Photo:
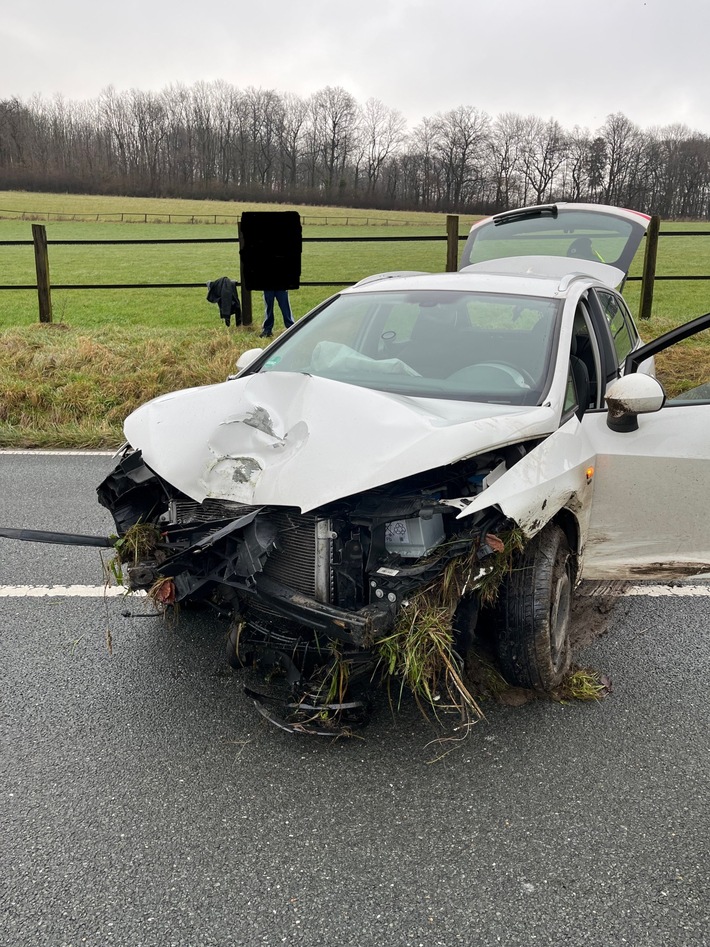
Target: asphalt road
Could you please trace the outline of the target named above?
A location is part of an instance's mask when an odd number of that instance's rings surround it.
[[[586,648],[581,659],[613,677],[613,694],[598,705],[533,702],[517,708],[486,704],[487,718],[450,754],[434,764],[426,744],[438,734],[409,704],[394,719],[384,701],[361,739],[332,742],[281,733],[259,717],[241,693],[242,680],[221,663],[223,629],[204,613],[183,613],[176,626],[156,617],[123,617],[122,611],[149,612],[140,600],[0,597],[0,946],[5,947],[306,945],[310,947],[437,947],[503,945],[694,947],[710,943],[708,838],[710,597],[640,597],[619,599],[605,635]],[[0,456],[0,525],[106,533],[111,524],[95,503],[94,488],[112,462],[106,457]],[[99,551],[0,541],[0,585],[101,584]],[[110,629],[114,654],[105,645]]]

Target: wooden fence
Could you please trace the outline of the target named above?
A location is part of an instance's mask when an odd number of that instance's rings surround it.
[[[103,240],[47,240],[46,227],[42,224],[32,224],[33,241],[1,241],[0,245],[12,246],[34,245],[37,283],[29,285],[0,285],[0,290],[38,290],[39,322],[52,322],[52,290],[162,289],[203,287],[204,283],[183,283],[61,284],[52,286],[50,282],[49,246],[64,246],[151,245],[206,244],[225,243],[239,245],[239,237],[223,238],[184,238],[157,240],[151,239]],[[446,271],[455,271],[457,267],[458,241],[466,239],[467,233],[459,237],[459,219],[457,215],[448,215],[446,234],[439,236],[393,236],[303,237],[303,243],[331,242],[335,243],[372,242],[426,242],[443,241],[447,242],[446,259]],[[252,325],[252,306],[251,293],[240,271],[239,285],[241,289],[241,320],[244,325]],[[328,281],[302,281],[301,287],[333,287],[353,285],[350,281],[333,279]]]
[[[239,238],[188,238],[157,240],[138,239],[120,240],[48,240],[44,224],[32,224],[33,241],[2,241],[0,245],[34,245],[37,283],[29,285],[0,285],[0,290],[36,290],[38,295],[39,322],[52,322],[51,290],[153,289],[202,287],[205,283],[148,283],[50,285],[48,245],[61,245],[157,244],[164,245],[182,244],[233,243],[238,246]],[[628,279],[641,281],[640,318],[650,319],[655,280],[710,280],[710,276],[656,276],[656,267],[658,240],[662,236],[709,236],[709,232],[677,231],[660,232],[660,217],[653,216],[647,232],[642,276]],[[446,234],[439,236],[304,237],[303,242],[332,242],[337,243],[360,242],[389,242],[446,241],[446,272],[454,272],[457,268],[459,242],[466,239],[467,234],[459,235],[459,216],[448,215],[446,221]],[[248,325],[252,323],[251,294],[240,273],[239,285],[242,291],[242,323]],[[334,279],[326,282],[301,282],[302,287],[333,287],[353,285],[349,282]]]
[[[238,224],[241,214],[203,213],[198,214],[124,211],[89,213],[68,213],[45,211],[22,211],[0,208],[0,217],[4,219],[25,220],[32,222],[46,221],[63,222],[147,223],[214,224]],[[301,215],[302,224],[312,226],[346,226],[419,227],[422,223],[413,219],[399,218],[395,219],[352,213],[321,215]]]

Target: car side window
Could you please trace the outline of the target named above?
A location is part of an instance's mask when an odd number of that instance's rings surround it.
[[[596,291],[610,329],[618,360],[621,363],[636,345],[638,338],[632,319],[623,301],[619,296],[603,291]]]
[[[568,369],[568,376],[562,415],[562,422],[568,420],[571,415],[578,407],[578,398],[571,367]]]
[[[710,327],[657,353],[654,358],[656,376],[663,386],[667,396],[666,405],[710,403]]]
[[[594,338],[587,304],[586,300],[580,300],[574,317],[571,355],[573,368],[573,373],[578,390],[578,396],[585,398],[584,410],[591,406],[597,407],[599,386],[598,381],[600,369],[599,357],[596,342]],[[580,377],[585,373],[581,371],[580,361],[586,369],[585,392],[580,392]]]

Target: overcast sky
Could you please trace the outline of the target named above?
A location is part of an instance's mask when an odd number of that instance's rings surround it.
[[[171,84],[221,79],[241,88],[251,86],[307,96],[327,85],[344,87],[362,104],[371,96],[406,115],[410,129],[424,117],[462,105],[471,105],[494,116],[506,111],[558,119],[568,130],[577,124],[595,131],[609,114],[620,111],[644,128],[679,122],[710,135],[709,0],[350,0],[127,0],[111,4],[96,0],[35,0],[31,3],[6,5],[0,20],[0,98],[61,95],[68,100],[94,99],[107,87],[158,91]]]

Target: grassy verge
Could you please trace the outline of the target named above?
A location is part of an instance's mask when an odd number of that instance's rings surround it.
[[[122,422],[127,414],[146,400],[175,389],[224,381],[241,351],[256,345],[255,330],[226,330],[222,325],[197,329],[176,327],[144,328],[110,326],[88,329],[39,324],[0,332],[0,446],[18,448],[115,448],[123,441]]]

